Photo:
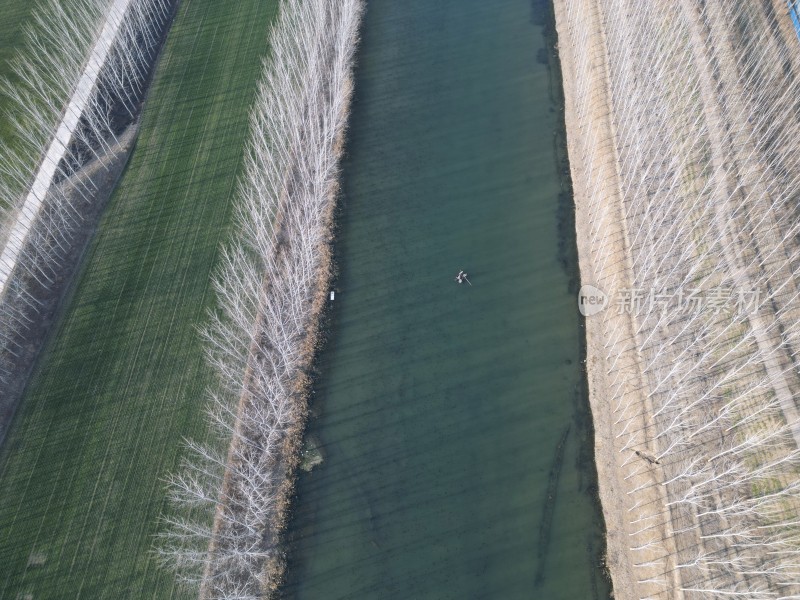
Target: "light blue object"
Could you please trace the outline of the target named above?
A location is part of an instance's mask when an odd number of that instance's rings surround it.
[[[800,0],[788,0],[790,15],[791,17],[799,38],[800,36]]]

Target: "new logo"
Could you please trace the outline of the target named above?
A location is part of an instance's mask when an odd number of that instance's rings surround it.
[[[578,296],[578,306],[579,310],[584,317],[589,317],[599,313],[606,308],[609,302],[608,296],[601,290],[591,285],[585,285],[580,288]]]

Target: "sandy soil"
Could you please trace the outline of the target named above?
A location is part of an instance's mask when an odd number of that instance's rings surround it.
[[[680,589],[703,583],[703,572],[675,568],[706,548],[695,511],[667,507],[680,491],[669,481],[679,461],[667,467],[652,464],[646,457],[660,455],[653,434],[659,428],[652,403],[654,372],[670,367],[668,350],[658,364],[642,339],[649,331],[664,347],[670,343],[669,331],[648,329],[643,321],[611,305],[602,316],[586,317],[587,371],[595,430],[595,449],[601,502],[608,532],[607,563],[618,599],[697,597]],[[619,146],[615,130],[603,2],[596,0],[555,0],[566,104],[565,115],[576,209],[576,226],[582,284],[592,284],[612,296],[621,289],[636,288],[632,259],[639,248],[632,245],[628,230],[641,222],[641,208],[622,197],[623,168],[616,150]],[[726,251],[714,257],[712,268],[742,289],[756,289],[761,274],[745,267],[756,256],[790,256],[780,236],[787,224],[772,209],[760,175],[776,165],[792,165],[790,156],[777,162],[751,143],[753,130],[741,117],[752,112],[737,77],[737,30],[728,24],[715,3],[706,3],[709,19],[703,22],[692,0],[682,0],[691,53],[694,57],[708,139],[708,159],[714,168],[714,226],[706,232],[725,241]],[[799,392],[793,353],[782,346],[775,328],[768,325],[777,319],[788,329],[797,322],[796,307],[780,304],[797,294],[797,266],[789,262],[769,261],[769,283],[788,282],[786,295],[749,320],[755,351],[766,357],[761,366],[800,447],[800,419],[794,400]],[[763,31],[763,48],[776,54],[783,45],[797,44],[796,33],[788,20],[768,16],[787,12],[783,0],[768,0],[757,27]],[[736,203],[744,200],[765,220],[753,231],[736,213]],[[799,52],[790,57],[792,70],[798,73]],[[694,130],[682,131],[678,122],[675,135],[693,136]],[[691,199],[703,183],[696,183],[686,196]],[[733,574],[730,584],[749,584]],[[735,196],[738,189],[747,190],[748,196]],[[719,72],[710,72],[709,64],[716,64]]]
[[[588,385],[595,432],[595,457],[598,474],[599,491],[607,533],[607,551],[606,564],[613,582],[615,598],[622,600],[636,600],[641,597],[636,591],[636,578],[631,567],[634,561],[630,548],[627,513],[624,509],[628,504],[626,493],[628,488],[618,464],[620,457],[616,447],[612,414],[607,398],[611,398],[605,363],[603,319],[588,317],[586,321]],[[592,231],[588,221],[590,192],[586,187],[588,169],[593,168],[584,161],[585,151],[593,146],[595,139],[608,140],[613,137],[613,125],[609,116],[610,101],[606,93],[607,72],[602,28],[598,19],[588,46],[591,50],[591,84],[594,95],[591,112],[594,131],[582,130],[575,114],[576,84],[580,75],[571,50],[573,46],[567,26],[564,1],[555,1],[560,57],[564,82],[566,127],[576,210],[576,224],[581,282],[605,289],[604,282],[596,277],[595,254],[591,246]],[[598,154],[595,167],[604,173],[609,216],[608,225],[613,228],[612,238],[616,247],[609,252],[622,257],[626,256],[625,233],[622,226],[624,219],[612,218],[620,211],[619,188],[616,159],[612,144],[605,144],[603,151]],[[618,261],[610,269],[608,281],[617,279],[621,288],[628,279],[625,261]]]

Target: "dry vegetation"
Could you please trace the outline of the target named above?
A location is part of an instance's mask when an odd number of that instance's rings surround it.
[[[177,570],[181,581],[199,589],[202,598],[262,598],[272,593],[280,578],[283,560],[278,537],[284,524],[305,413],[308,369],[315,351],[319,316],[325,301],[330,266],[329,251],[331,218],[337,192],[338,166],[351,95],[351,71],[362,7],[360,0],[329,0],[313,2],[286,0],[271,36],[271,50],[251,120],[252,136],[238,208],[238,227],[233,240],[223,251],[222,265],[215,280],[219,308],[205,332],[210,362],[218,376],[218,385],[210,390],[209,414],[213,430],[212,440],[204,444],[188,442],[190,453],[183,471],[171,477],[172,497],[182,516],[169,517],[160,552],[164,561]]]
[[[618,598],[796,598],[800,592],[800,449],[798,345],[800,304],[797,270],[800,266],[800,92],[798,85],[800,46],[783,4],[769,1],[691,0],[646,3],[629,0],[563,0],[558,6],[561,55],[567,93],[567,116],[583,280],[608,292],[613,305],[587,321],[590,384],[598,434],[598,466],[609,531],[609,558]],[[621,310],[614,301],[635,289],[643,293],[640,310]],[[697,289],[706,305],[687,307],[687,296]],[[716,292],[728,299],[723,308],[708,306]],[[751,306],[737,306],[739,293]]]

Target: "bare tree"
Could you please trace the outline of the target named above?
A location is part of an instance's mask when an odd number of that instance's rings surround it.
[[[306,373],[315,349],[319,313],[328,279],[331,217],[338,186],[338,165],[348,113],[352,86],[352,66],[362,8],[361,0],[285,0],[270,38],[271,54],[265,65],[251,119],[251,136],[236,214],[236,234],[224,251],[214,283],[219,306],[204,333],[210,361],[219,382],[209,393],[209,416],[213,436],[207,445],[187,441],[190,456],[181,473],[170,478],[173,501],[184,518],[168,518],[159,551],[163,561],[175,569],[183,582],[199,588],[202,598],[263,598],[274,590],[281,568],[279,534],[285,519],[289,477],[295,460],[305,411]],[[227,447],[225,454],[213,449]]]
[[[800,385],[797,351],[800,309],[798,280],[800,219],[796,206],[800,193],[800,98],[795,45],[781,41],[766,3],[721,0],[660,2],[567,0],[565,13],[570,40],[561,50],[571,56],[576,93],[573,106],[581,131],[581,145],[570,153],[574,171],[588,191],[586,203],[594,281],[610,292],[647,293],[641,304],[603,313],[605,368],[620,465],[627,486],[630,546],[637,574],[639,597],[730,598],[800,598],[798,475],[800,471],[800,417],[795,401]],[[723,291],[753,294],[751,307],[709,303]],[[589,46],[590,31],[602,26],[604,44]],[[687,298],[700,291],[706,306],[687,307]],[[609,115],[613,130],[600,127],[600,114]],[[598,88],[611,97],[610,107],[602,105]]]
[[[0,217],[0,382],[6,382],[12,375],[1,362],[17,351],[26,323],[35,318],[38,307],[29,290],[32,282],[46,288],[52,285],[87,207],[97,195],[97,185],[82,169],[89,161],[101,159],[116,140],[112,112],[122,108],[132,115],[136,111],[144,83],[171,8],[171,0],[80,0],[65,7],[57,0],[48,0],[35,14],[27,32],[25,51],[14,60],[15,81],[0,81],[0,92],[8,98],[14,129],[13,139],[0,146],[0,206],[7,207]]]

